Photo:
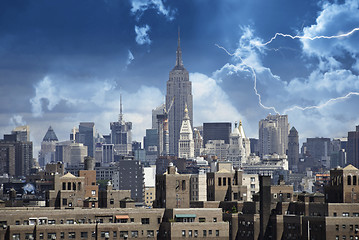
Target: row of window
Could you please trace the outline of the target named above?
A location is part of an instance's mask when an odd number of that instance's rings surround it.
[[[47,224],[51,225],[55,225],[57,221],[53,219],[47,220],[47,218],[41,219],[36,219],[34,218],[29,220],[24,220],[23,225],[45,225]],[[63,223],[70,224],[82,224],[86,223],[85,219],[80,219],[76,220],[72,219],[67,219],[65,223],[65,221],[61,219],[59,224],[65,224]],[[127,223],[129,222],[133,223],[134,222],[134,218],[130,218],[128,219],[121,219],[115,220],[115,223]],[[89,223],[94,223],[98,222],[99,223],[104,223],[103,219],[97,219],[92,222],[90,218],[86,221]],[[141,223],[144,224],[150,224],[150,218],[141,218]],[[18,221],[15,221],[15,225],[19,225],[21,224],[20,220],[16,220]],[[161,222],[161,218],[157,218],[157,223],[160,224]],[[109,222],[112,223],[114,219],[110,218],[109,217]]]
[[[112,232],[112,237],[117,239],[118,235],[119,235],[120,238],[126,238],[130,236],[135,238],[138,237],[139,233],[137,230],[133,230],[135,231],[120,231],[119,234],[118,234],[116,230]],[[59,237],[61,239],[65,239],[66,235],[67,237],[69,239],[75,239],[76,237],[76,232],[69,232],[65,235],[65,232],[60,232]],[[93,231],[89,233],[87,232],[81,232],[80,235],[81,239],[88,239],[91,235],[92,239],[96,237],[96,232]],[[48,233],[47,234],[47,239],[49,240],[56,239],[58,234],[54,232],[50,233],[52,232]],[[110,236],[110,232],[108,231],[101,231],[100,236],[102,238],[109,238]],[[153,230],[147,230],[146,235],[146,236],[151,238],[155,236],[155,231]],[[12,240],[20,240],[21,238],[21,234],[19,233],[14,233],[12,236]],[[25,239],[34,239],[34,234],[32,233],[25,233]],[[43,233],[39,233],[39,239],[45,239],[45,234]],[[142,230],[140,234],[144,235],[144,230]]]
[[[350,217],[350,213],[348,212],[343,212],[342,215],[344,217]],[[355,212],[351,215],[354,217],[359,217],[359,213],[357,212]],[[335,211],[333,214],[334,217],[337,217],[337,213]]]
[[[349,230],[351,231],[355,230],[357,232],[359,231],[359,227],[358,225],[354,225],[353,224],[349,225]],[[339,231],[340,227],[340,226],[338,223],[336,226],[336,230]],[[343,224],[342,225],[342,229],[346,229],[347,227],[347,225]]]
[[[358,240],[359,238],[358,236],[351,236],[353,235],[349,236],[349,238],[346,237],[348,236],[344,235],[343,235],[341,239],[342,239],[343,240],[350,239],[351,240],[355,240],[353,239]],[[341,237],[337,235],[335,238],[337,240],[339,240],[340,238]]]
[[[188,234],[187,236],[187,232],[186,230],[182,230],[182,237],[193,237],[197,238],[199,235],[199,231],[197,230],[188,230]],[[203,230],[203,237],[212,236],[213,236],[213,231],[211,230]],[[220,236],[220,234],[219,230],[215,230],[215,236]]]

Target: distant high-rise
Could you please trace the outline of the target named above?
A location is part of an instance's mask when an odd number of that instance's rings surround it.
[[[77,129],[73,131],[72,135],[70,135],[70,139],[77,143],[83,143],[84,146],[87,146],[87,155],[93,157],[94,157],[95,151],[95,124],[92,122],[81,122],[77,131]]]
[[[299,138],[297,130],[293,127],[292,127],[288,136],[288,152],[287,152],[289,168],[291,170],[297,171],[298,170],[297,167],[299,159]]]
[[[164,113],[165,108],[165,104],[161,104],[161,105],[152,110],[152,129],[157,129],[158,127],[158,122],[157,115],[160,115]]]
[[[259,152],[260,156],[264,156],[264,155],[276,153],[280,155],[286,154],[286,151],[288,147],[288,138],[289,130],[288,115],[282,115],[276,114],[278,115],[267,115],[266,119],[262,119],[259,123]]]
[[[224,144],[229,144],[229,137],[231,133],[232,126],[230,122],[214,122],[212,123],[203,123],[203,144],[205,145],[207,144],[209,140],[224,140]]]
[[[359,166],[359,125],[357,126],[356,127],[356,131],[354,131],[348,132],[347,153],[347,163],[351,164],[356,167],[358,168]]]
[[[230,141],[228,151],[228,155],[227,159],[228,161],[232,162],[233,167],[241,167],[242,163],[246,163],[247,159],[247,158],[250,154],[250,142],[248,138],[246,138],[242,124],[241,120],[239,125],[238,127],[237,122],[236,121],[234,130],[230,135]]]
[[[22,126],[16,127],[13,131],[12,129],[12,134],[15,134],[16,136],[16,141],[27,142],[31,141],[30,140],[30,129],[28,125],[24,125],[26,126]]]
[[[40,166],[46,166],[46,164],[56,161],[55,160],[56,143],[58,142],[58,139],[54,131],[50,125],[45,135],[41,144],[41,150],[39,154],[39,162]]]
[[[125,122],[123,117],[122,108],[122,99],[120,96],[120,111],[119,118],[118,122],[112,122],[110,123],[111,135],[111,143],[114,144],[115,150],[115,155],[129,155],[132,150],[132,137],[131,133],[132,127],[132,122]]]
[[[169,109],[172,104],[172,107],[168,114],[169,138],[169,151],[170,155],[178,156],[178,143],[180,134],[180,130],[184,114],[185,105],[187,104],[189,119],[193,124],[193,106],[192,85],[189,79],[189,75],[188,71],[184,68],[182,60],[182,53],[180,45],[180,37],[178,34],[178,45],[176,55],[176,64],[169,74],[169,79],[167,82],[166,109]]]
[[[3,169],[0,172],[7,173],[10,175],[18,177],[22,176],[26,176],[30,174],[30,171],[34,164],[33,157],[33,145],[30,139],[30,133],[29,126],[21,126],[14,129],[11,134],[4,134],[4,140],[0,140],[0,164]]]

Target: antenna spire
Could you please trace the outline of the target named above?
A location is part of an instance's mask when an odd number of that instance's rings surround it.
[[[180,44],[180,29],[178,26],[178,45],[176,53],[176,66],[178,66],[183,67],[182,56],[182,54]]]
[[[120,107],[119,122],[123,123],[121,122],[123,122],[123,118],[122,105],[122,95],[120,92]]]

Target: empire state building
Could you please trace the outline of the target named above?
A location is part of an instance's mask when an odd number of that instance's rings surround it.
[[[180,132],[182,121],[184,117],[185,109],[187,104],[188,113],[191,123],[193,123],[193,103],[192,88],[192,84],[189,80],[189,75],[188,71],[184,68],[182,60],[182,53],[180,45],[180,37],[178,34],[178,45],[176,53],[176,64],[169,74],[169,79],[167,82],[166,109],[169,110],[168,115],[169,139],[169,151],[170,155],[178,156],[178,144],[180,136]]]

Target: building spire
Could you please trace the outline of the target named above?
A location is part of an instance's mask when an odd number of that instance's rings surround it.
[[[123,122],[123,118],[122,105],[122,95],[120,92],[120,107],[119,122],[123,123],[121,122]]]
[[[183,64],[182,59],[182,54],[180,44],[180,28],[178,28],[178,45],[176,53],[176,66],[181,66],[182,68]]]

